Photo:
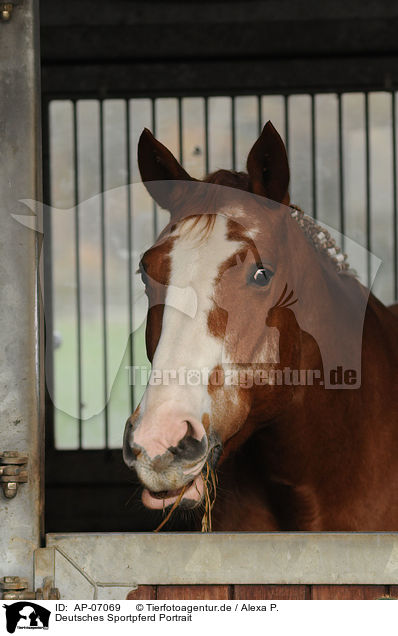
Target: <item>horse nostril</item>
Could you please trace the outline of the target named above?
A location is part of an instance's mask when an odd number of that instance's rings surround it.
[[[168,449],[170,453],[180,460],[192,460],[200,457],[204,453],[206,444],[207,442],[205,432],[202,439],[198,440],[195,436],[195,427],[193,423],[187,419],[182,422],[186,425],[186,429],[185,433],[175,446],[170,446]]]
[[[194,428],[192,424],[189,420],[185,420],[185,422],[187,425],[187,430],[184,436],[181,441],[187,438],[188,437],[193,437],[194,435]]]
[[[193,437],[194,429],[190,421],[186,420],[184,422],[187,426],[187,430],[176,446],[170,446],[168,450],[174,455],[178,455],[185,450],[190,441]]]
[[[135,459],[136,459],[141,455],[142,451],[136,447],[134,448],[135,447],[131,448],[131,451]]]

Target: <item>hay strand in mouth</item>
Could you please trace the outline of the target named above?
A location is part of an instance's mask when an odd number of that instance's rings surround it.
[[[161,530],[171,517],[174,511],[178,506],[182,498],[187,486],[184,486],[169,512],[165,518],[153,532],[157,532]],[[164,504],[164,499],[163,501],[163,506]]]
[[[207,461],[202,472],[204,488],[204,502],[205,510],[201,522],[201,532],[212,532],[212,511],[216,499],[218,479],[216,472],[210,467],[210,465]],[[179,505],[187,488],[187,485],[182,488],[180,493],[167,515],[153,532],[159,532],[169,520],[176,509]]]
[[[205,509],[201,525],[201,532],[212,532],[212,510],[215,502],[217,491],[217,476],[214,470],[210,466],[208,462],[206,462],[205,471],[202,472],[204,485],[204,499]]]

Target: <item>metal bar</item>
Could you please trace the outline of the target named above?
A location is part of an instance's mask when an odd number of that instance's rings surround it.
[[[341,242],[342,241],[341,247],[344,252],[345,246],[345,208],[344,185],[344,156],[343,133],[343,119],[342,96],[339,92],[338,97],[338,158],[339,166],[338,164],[339,194],[339,211]]]
[[[2,389],[1,410],[1,427],[2,439],[8,449],[29,455],[29,484],[22,485],[16,497],[7,504],[4,500],[0,508],[0,577],[12,575],[29,579],[29,585],[33,585],[33,552],[40,544],[43,505],[44,421],[44,391],[43,310],[40,291],[39,263],[42,238],[42,194],[40,61],[38,1],[25,0],[14,10],[12,18],[8,23],[0,23],[1,54],[0,59],[0,84],[1,88],[0,111],[1,132],[0,209],[0,267],[1,271],[0,300],[0,372]],[[23,200],[37,202],[33,210],[34,215],[29,216]]]
[[[101,289],[102,311],[102,330],[103,352],[103,370],[104,392],[104,412],[105,434],[105,447],[109,448],[109,424],[108,401],[108,354],[107,331],[107,301],[106,278],[106,254],[105,225],[105,172],[104,167],[105,161],[103,107],[103,100],[99,101],[99,130],[100,170],[100,219],[101,241]]]
[[[398,300],[398,224],[398,211],[397,188],[397,150],[396,145],[397,141],[396,110],[396,94],[393,90],[391,94],[392,99],[391,103],[392,113],[392,157],[393,179],[393,214],[394,234],[393,238],[394,244],[393,248],[394,260],[394,296],[395,300]]]
[[[220,584],[398,584],[398,576],[395,557],[398,549],[398,535],[393,532],[305,532],[181,533],[120,533],[48,534],[46,546],[55,548],[59,554],[66,557],[71,565],[66,572],[62,559],[56,559],[55,583],[60,589],[64,598],[87,598],[87,585],[80,579],[82,571],[98,585],[102,581],[125,586],[132,582],[139,585]],[[92,554],[101,555],[101,559],[94,559]],[[57,581],[57,576],[62,577],[62,584]]]
[[[158,235],[158,210],[157,205],[155,201],[153,201],[153,237],[155,241]],[[156,102],[155,98],[151,98],[151,122],[152,132],[155,137],[156,135]]]
[[[236,170],[236,120],[235,122],[236,117],[235,98],[233,95],[231,98],[231,141],[232,149],[231,147],[232,161],[232,170]]]
[[[317,216],[317,185],[316,162],[316,108],[315,95],[311,93],[311,164],[312,186],[312,215],[316,220]]]
[[[285,139],[285,144],[287,155],[289,155],[289,95],[285,93],[284,98],[284,117]]]
[[[183,162],[183,121],[182,102],[182,98],[178,96],[178,130],[179,152],[179,158],[181,165]]]
[[[258,131],[258,135],[260,135],[262,131],[262,98],[260,94],[258,94],[257,97],[257,113],[258,127],[257,125]]]
[[[76,328],[77,350],[77,394],[78,402],[77,406],[78,418],[78,434],[79,448],[82,448],[82,396],[83,392],[82,381],[82,350],[81,315],[81,287],[80,264],[80,235],[79,212],[79,168],[78,143],[77,106],[75,99],[73,102],[73,160],[74,178],[73,182],[74,192],[74,210],[75,232],[75,272],[76,294]]]
[[[369,123],[369,95],[367,91],[365,94],[365,158],[366,184],[366,236],[367,258],[367,283],[370,287],[371,279],[371,248],[372,244],[371,237],[371,197],[370,174],[370,146]]]
[[[132,254],[133,250],[132,239],[132,208],[131,187],[132,175],[130,139],[131,129],[129,100],[125,99],[125,106],[126,134],[126,146],[127,200],[127,238],[128,260],[128,314],[129,336],[129,365],[131,368],[134,364],[133,311],[133,261]],[[134,409],[135,392],[134,382],[130,386],[130,409],[132,413]]]
[[[43,199],[44,203],[43,210],[43,283],[45,330],[45,424],[45,440],[46,452],[50,452],[54,449],[55,443],[54,418],[54,406],[52,398],[54,394],[54,375],[53,300],[52,259],[51,236],[52,231],[51,224],[51,195],[50,146],[49,113],[50,101],[43,99],[42,104],[42,127],[43,155]]]
[[[204,130],[205,136],[205,170],[206,176],[209,172],[209,109],[208,98],[209,97],[205,96],[204,101],[204,118],[205,132]]]

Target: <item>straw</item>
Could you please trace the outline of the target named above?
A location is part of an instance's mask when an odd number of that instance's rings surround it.
[[[202,472],[204,487],[204,502],[205,508],[201,523],[201,532],[212,532],[212,510],[216,499],[218,479],[216,474],[207,461]],[[169,520],[181,501],[187,487],[187,485],[182,488],[180,493],[167,515],[153,532],[159,532]]]

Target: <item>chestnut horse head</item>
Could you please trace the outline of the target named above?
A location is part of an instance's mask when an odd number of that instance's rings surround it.
[[[219,170],[200,181],[192,179],[170,152],[146,130],[141,135],[138,151],[139,167],[144,184],[157,203],[170,212],[170,220],[156,242],[141,258],[140,269],[149,303],[146,332],[147,353],[152,365],[151,377],[141,402],[126,424],[124,440],[124,460],[137,474],[143,486],[142,502],[149,508],[160,509],[176,503],[183,491],[181,505],[196,507],[204,496],[204,465],[215,467],[244,445],[251,436],[303,400],[303,386],[317,392],[332,387],[331,370],[340,368],[352,371],[347,381],[347,389],[360,386],[360,339],[367,295],[352,276],[345,273],[345,259],[327,233],[291,205],[288,192],[289,170],[285,146],[270,121],[249,153],[246,173]]]

